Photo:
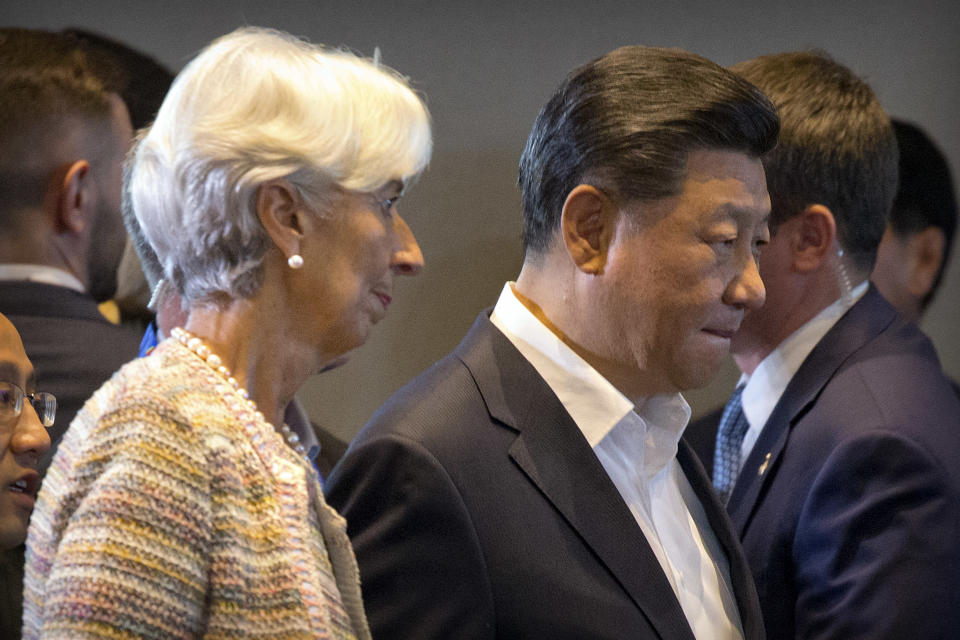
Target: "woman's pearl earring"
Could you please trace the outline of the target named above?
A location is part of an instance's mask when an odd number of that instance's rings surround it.
[[[290,268],[295,270],[303,267],[304,261],[302,257],[298,254],[294,254],[288,258],[288,264]]]

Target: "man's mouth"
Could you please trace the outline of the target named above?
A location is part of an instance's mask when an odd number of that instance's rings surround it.
[[[388,308],[392,301],[392,297],[384,293],[378,292],[375,294],[381,302],[385,310]]]
[[[29,475],[18,480],[8,485],[9,490],[15,493],[24,494],[32,498],[35,497],[39,488],[39,477],[35,475]]]
[[[731,339],[736,332],[736,329],[706,328],[702,330],[707,333],[727,340]]]

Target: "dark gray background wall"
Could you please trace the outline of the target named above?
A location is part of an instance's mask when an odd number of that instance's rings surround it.
[[[684,47],[726,65],[761,54],[812,47],[823,48],[867,79],[891,114],[914,120],[929,131],[949,156],[956,183],[960,182],[960,14],[954,0],[881,2],[845,1],[695,2],[564,2],[355,1],[339,3],[303,0],[174,2],[13,0],[0,11],[0,25],[55,29],[76,26],[97,30],[137,46],[177,70],[210,40],[241,25],[270,26],[332,46],[345,46],[369,56],[378,45],[384,62],[412,78],[413,85],[425,94],[435,122],[435,153],[429,170],[400,206],[422,246],[428,266],[418,279],[401,281],[389,317],[377,327],[374,337],[342,369],[311,379],[299,393],[314,419],[348,439],[393,391],[453,347],[481,309],[493,303],[503,283],[519,271],[519,197],[515,186],[517,161],[532,120],[554,87],[571,68],[622,44]],[[955,336],[960,302],[960,260],[954,260],[940,294],[922,325],[934,340],[948,373],[960,378],[960,340]],[[709,387],[686,395],[698,413],[724,401],[737,376],[731,363]]]

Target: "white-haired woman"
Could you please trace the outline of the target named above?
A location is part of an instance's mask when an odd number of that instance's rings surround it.
[[[390,305],[394,277],[418,273],[423,259],[414,237],[395,209],[395,202],[428,162],[431,146],[429,116],[422,102],[395,73],[348,53],[321,49],[277,32],[247,28],[213,42],[179,74],[152,127],[142,135],[132,155],[128,190],[138,221],[188,312],[186,324],[145,358],[126,365],[86,405],[65,435],[43,486],[29,534],[23,637],[280,638],[369,638],[360,595],[358,573],[342,519],[325,504],[317,477],[300,443],[283,424],[282,412],[304,380],[362,344]]]

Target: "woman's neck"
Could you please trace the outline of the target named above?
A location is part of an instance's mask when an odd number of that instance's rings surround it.
[[[216,354],[264,415],[266,419],[276,426],[282,425],[285,407],[293,398],[296,391],[315,367],[313,350],[294,341],[285,314],[275,312],[278,307],[256,295],[250,299],[231,300],[226,305],[198,304],[191,308],[184,328],[202,340]]]

